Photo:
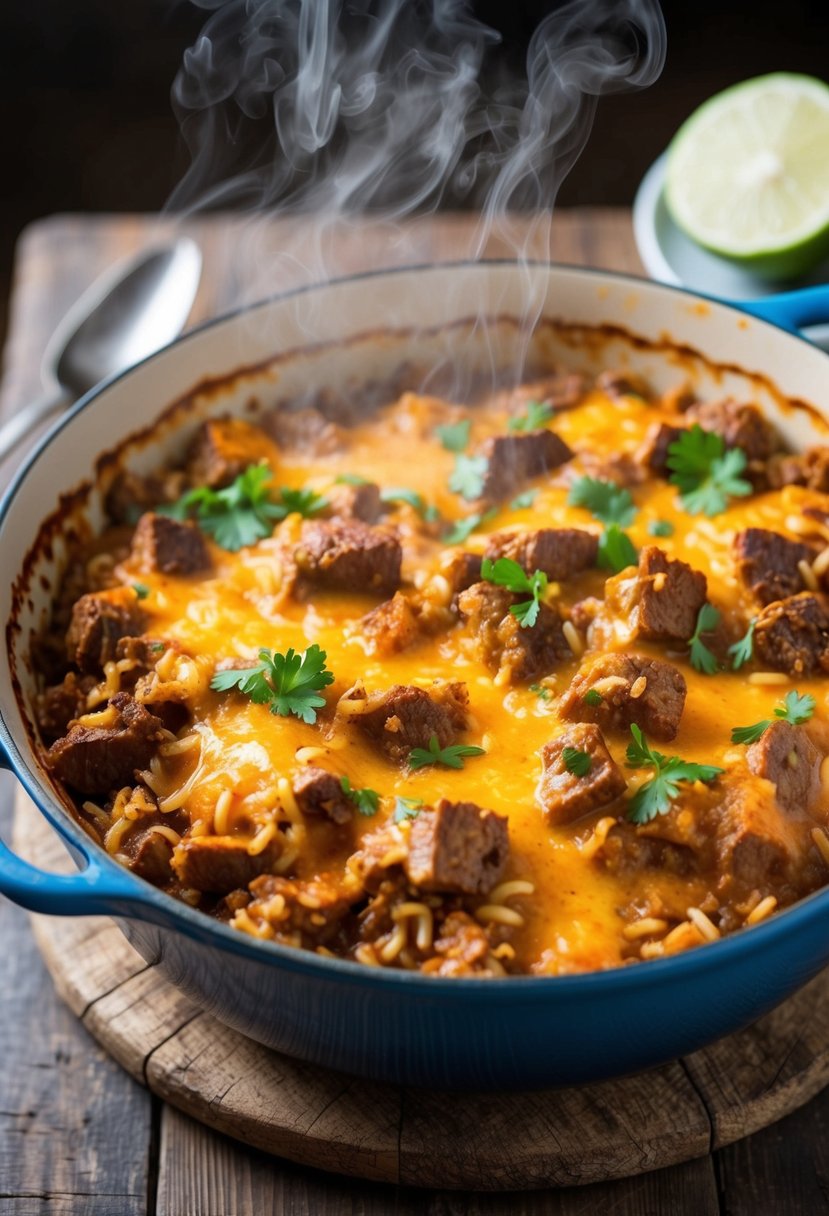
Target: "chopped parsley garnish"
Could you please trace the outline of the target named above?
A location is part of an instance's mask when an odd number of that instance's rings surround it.
[[[374,790],[370,788],[354,788],[348,776],[344,775],[340,782],[343,792],[354,805],[360,814],[367,817],[373,816],[379,808],[380,795]]]
[[[455,521],[443,537],[445,543],[452,545],[464,543],[473,531],[494,517],[497,513],[496,508],[491,508],[484,512],[475,512],[461,519]]]
[[[327,655],[317,644],[313,644],[300,654],[289,648],[285,654],[264,648],[259,651],[260,662],[254,667],[216,672],[211,680],[210,687],[218,692],[236,688],[257,704],[267,704],[272,714],[286,716],[293,714],[310,725],[316,721],[316,710],[325,705],[325,699],[317,694],[320,690],[333,682],[334,676],[325,666]]]
[[[468,745],[451,745],[441,749],[437,735],[433,734],[429,741],[428,749],[418,748],[412,749],[409,755],[408,764],[411,769],[418,769],[427,765],[440,764],[451,769],[463,769],[463,758],[484,754],[486,750],[478,746]]]
[[[679,488],[682,505],[689,513],[715,516],[726,510],[730,498],[746,496],[752,492],[752,485],[740,476],[748,464],[745,452],[739,448],[726,449],[725,442],[721,435],[703,429],[699,424],[695,424],[668,447],[667,464],[671,472],[670,481]]]
[[[165,643],[160,641],[150,642],[148,649],[152,654],[160,654],[164,652],[166,648]]]
[[[619,528],[626,528],[632,523],[636,513],[636,507],[628,490],[611,482],[582,475],[571,487],[567,499],[568,505],[585,507],[593,516],[607,527],[615,524]]]
[[[294,511],[308,518],[327,505],[327,500],[312,490],[283,488],[280,492],[280,502],[275,501],[270,497],[271,470],[265,465],[250,465],[229,486],[216,490],[206,486],[193,488],[174,503],[160,506],[157,510],[174,518],[185,519],[194,514],[201,529],[212,537],[221,548],[234,552],[270,535],[275,523]]]
[[[793,690],[785,695],[783,704],[774,708],[775,717],[786,721],[792,725],[800,725],[810,720],[815,712],[816,705],[815,698],[809,694],[801,694]],[[739,744],[751,744],[758,741],[775,719],[765,719],[749,726],[733,728],[731,735],[731,742]]]
[[[534,683],[529,686],[529,690],[535,693],[539,700],[547,702],[551,699],[551,693],[550,689],[538,683]]]
[[[757,618],[753,618],[750,622],[747,630],[744,636],[728,648],[728,652],[732,657],[732,667],[736,671],[753,658],[754,632]]]
[[[473,500],[479,498],[482,494],[484,482],[488,469],[488,459],[482,455],[470,456],[460,453],[456,456],[454,469],[449,480],[449,486],[452,491],[459,494],[467,500]]]
[[[662,519],[658,519],[650,522],[648,526],[648,534],[655,537],[668,537],[672,536],[675,530],[674,524],[667,520]]]
[[[713,675],[718,669],[719,665],[716,657],[701,640],[701,634],[712,632],[720,622],[720,613],[711,603],[704,603],[700,609],[697,618],[695,630],[689,641],[690,649],[690,661],[694,669],[708,675]]]
[[[456,453],[462,452],[466,447],[469,441],[471,425],[470,420],[463,420],[457,423],[439,426],[435,432],[445,450]]]
[[[536,623],[539,615],[541,598],[548,585],[547,575],[542,570],[536,570],[530,577],[517,562],[508,558],[499,558],[495,560],[484,558],[481,569],[482,579],[503,587],[515,594],[527,593],[531,598],[516,604],[510,608],[510,612],[518,621],[522,628],[532,628]]]
[[[638,562],[638,553],[629,536],[616,525],[613,524],[606,528],[600,539],[597,558],[597,563],[601,569],[608,569],[615,574]]]
[[[150,593],[150,588],[142,583],[134,583],[132,586],[139,601],[146,599]]]
[[[688,762],[677,756],[668,757],[650,748],[637,724],[630,727],[634,742],[628,745],[626,756],[627,766],[634,768],[653,768],[656,774],[638,789],[630,803],[627,817],[634,823],[643,824],[670,810],[671,804],[681,791],[679,784],[696,781],[711,782],[726,770],[719,767]]]
[[[423,799],[412,797],[396,796],[393,814],[393,823],[399,823],[416,818],[424,804]]]
[[[590,689],[585,695],[583,699],[585,703],[594,707],[603,703],[603,696],[595,689]]]
[[[579,777],[586,776],[590,771],[592,764],[590,753],[568,746],[563,749],[562,754],[563,763],[567,771],[572,775]]]
[[[530,432],[544,427],[554,416],[554,409],[550,404],[537,401],[527,401],[525,414],[512,417],[508,423],[508,430],[512,432]]]
[[[535,488],[524,491],[516,496],[509,504],[510,509],[516,510],[528,508],[532,506],[539,493],[538,489]]]
[[[335,484],[344,484],[358,487],[370,484],[369,479],[359,474],[354,474],[344,473],[339,475],[335,479]]]
[[[441,517],[435,506],[428,504],[422,495],[414,490],[403,487],[395,487],[382,490],[380,496],[382,501],[387,504],[404,503],[410,506],[427,522],[435,522]]]

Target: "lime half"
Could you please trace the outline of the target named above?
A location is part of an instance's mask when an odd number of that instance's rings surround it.
[[[768,278],[791,278],[810,268],[829,248],[829,86],[805,75],[775,73],[735,85],[705,102],[682,126],[669,147],[665,198],[674,220],[695,242]]]

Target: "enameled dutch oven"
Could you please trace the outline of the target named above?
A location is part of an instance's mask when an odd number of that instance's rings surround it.
[[[255,402],[300,401],[323,389],[359,393],[361,383],[379,383],[401,367],[456,369],[459,392],[468,373],[551,360],[592,371],[626,364],[662,389],[688,378],[702,395],[732,394],[759,402],[795,448],[817,439],[829,443],[829,358],[797,334],[797,326],[829,319],[829,287],[753,304],[759,316],[680,290],[609,273],[539,265],[496,262],[422,267],[364,275],[281,296],[203,327],[90,394],[53,428],[22,467],[0,508],[0,619],[7,623],[7,655],[0,667],[0,762],[11,769],[66,844],[80,872],[58,877],[33,868],[0,843],[0,892],[33,911],[61,915],[107,914],[116,918],[132,945],[199,1004],[222,1021],[282,1052],[358,1075],[394,1082],[468,1088],[524,1088],[585,1082],[638,1070],[685,1054],[756,1019],[801,986],[829,961],[829,887],[760,925],[674,957],[583,976],[447,979],[354,964],[251,939],[167,896],[115,862],[73,820],[39,761],[30,722],[34,679],[27,654],[31,632],[43,622],[59,579],[69,529],[102,525],[102,491],[89,483],[96,465],[102,478],[117,470],[116,449],[129,468],[147,470],[180,452],[198,419],[210,413],[247,412]],[[135,435],[168,411],[153,437]]]

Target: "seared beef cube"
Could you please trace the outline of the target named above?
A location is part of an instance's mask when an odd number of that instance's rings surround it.
[[[612,369],[608,369],[600,374],[596,380],[596,388],[610,397],[615,398],[631,395],[647,399],[649,395],[649,391],[644,381],[638,376],[631,372]]]
[[[142,637],[125,637],[119,640],[116,649],[116,657],[117,661],[128,660],[135,664],[135,668],[139,670],[141,674],[145,674],[154,668],[160,657],[169,649],[180,651],[181,647],[177,642],[153,637],[140,636]]]
[[[174,849],[172,863],[175,874],[183,886],[200,891],[225,895],[232,891],[245,888],[258,876],[269,872],[278,859],[280,847],[274,841],[260,852],[252,855],[248,851],[248,842],[242,838],[230,836],[200,836],[183,839]]]
[[[325,494],[328,504],[320,515],[325,518],[336,518],[350,520],[359,520],[365,523],[374,524],[380,520],[384,510],[379,488],[374,482],[356,485],[342,484],[336,485]]]
[[[507,498],[519,489],[529,480],[554,469],[572,458],[573,453],[566,443],[552,430],[544,429],[520,434],[489,437],[481,447],[480,454],[486,457],[488,464],[482,487],[482,498],[497,501]]]
[[[294,453],[316,457],[323,457],[341,451],[345,445],[343,429],[328,419],[315,407],[292,409],[280,407],[266,413],[262,419],[262,426],[281,448],[287,449]]]
[[[549,672],[559,663],[573,657],[563,632],[561,619],[556,611],[542,603],[535,623],[532,627],[524,628],[509,609],[520,600],[506,589],[487,582],[479,582],[460,594],[457,602],[462,617],[468,622],[483,661],[506,682],[521,682]]]
[[[310,940],[308,944],[319,944],[331,938],[361,892],[357,886],[350,886],[326,874],[309,880],[289,879],[269,874],[263,874],[250,882],[250,891],[253,899],[246,907],[247,915],[255,921],[262,920],[274,929],[277,939],[298,933]]]
[[[688,430],[684,427],[671,425],[661,422],[655,424],[649,431],[638,454],[640,460],[654,475],[666,479],[670,479],[671,471],[668,466],[668,448],[674,443]]]
[[[261,461],[268,447],[268,438],[261,429],[242,419],[236,418],[220,418],[206,421],[202,423],[191,446],[187,463],[187,473],[192,486],[224,487],[234,481],[246,468]]]
[[[598,549],[598,537],[584,530],[569,528],[556,529],[549,528],[523,533],[497,533],[490,538],[485,554],[490,559],[507,558],[517,562],[530,576],[537,570],[543,571],[551,580],[562,581],[595,566]]]
[[[163,514],[147,512],[139,520],[133,539],[131,557],[142,569],[169,574],[190,574],[207,569],[211,564],[204,538],[196,524],[190,521],[179,521]]]
[[[437,935],[434,941],[434,953],[443,960],[438,968],[429,968],[430,974],[445,976],[471,975],[486,969],[486,961],[491,949],[491,944],[486,929],[465,911],[453,910],[445,918],[436,931]]]
[[[809,563],[815,555],[814,550],[804,544],[791,540],[776,532],[759,528],[749,528],[736,535],[734,543],[738,573],[762,605],[794,595],[803,589],[803,578],[798,564],[803,561]]]
[[[66,639],[68,656],[83,672],[99,673],[106,662],[115,660],[118,641],[125,636],[141,634],[144,626],[144,614],[139,606],[135,591],[130,587],[120,587],[109,590],[89,593],[80,597],[74,605]]]
[[[776,788],[778,804],[786,810],[806,810],[818,791],[818,774],[822,757],[803,728],[778,719],[765,730],[759,740],[747,748],[747,762],[752,772],[772,782]]]
[[[536,799],[550,824],[564,824],[614,802],[626,790],[626,781],[620,769],[611,756],[599,728],[592,724],[577,724],[543,746],[541,753],[544,771],[536,792]],[[590,765],[588,771],[582,775],[569,771],[564,756],[565,748],[588,754]]]
[[[174,877],[172,866],[172,860],[174,846],[167,836],[153,830],[149,827],[139,832],[128,841],[125,851],[128,858],[128,867],[148,881],[158,885],[172,881]]]
[[[441,572],[447,580],[453,595],[465,590],[480,580],[482,559],[480,555],[465,551],[461,551],[454,554],[448,562],[441,568]]]
[[[412,822],[409,840],[409,849],[405,867],[410,882],[421,890],[472,895],[486,895],[503,876],[508,858],[509,847],[507,818],[470,802],[452,802],[442,798],[433,809],[424,808]]]
[[[605,730],[627,731],[635,723],[649,736],[659,740],[671,740],[676,736],[684,706],[687,688],[683,675],[668,663],[639,655],[610,653],[595,657],[577,673],[559,705],[560,716],[572,721],[595,722]],[[589,692],[597,693],[602,699],[594,704],[594,697],[586,699]]]
[[[694,570],[683,561],[669,559],[664,551],[653,545],[647,545],[640,552],[638,571],[635,579],[620,574],[607,589],[608,604],[620,619],[629,623],[633,636],[652,641],[687,642],[694,632],[699,611],[707,598],[707,583],[705,575]]]
[[[368,653],[384,656],[396,654],[412,645],[421,635],[417,614],[409,599],[398,591],[391,599],[383,602],[363,617],[360,622],[360,635],[365,640]]]
[[[350,821],[353,815],[353,804],[344,792],[340,779],[322,768],[311,766],[307,766],[293,781],[293,794],[300,811],[307,815],[321,815],[338,824]]]
[[[86,711],[87,696],[97,682],[94,676],[79,676],[73,672],[69,672],[61,684],[46,688],[37,698],[35,716],[42,735],[46,739],[54,739],[64,734],[70,721],[78,717]]]
[[[137,771],[147,767],[162,738],[163,723],[126,693],[117,693],[109,702],[107,709],[102,711],[102,724],[91,726],[73,725],[65,736],[52,744],[47,754],[47,764],[63,782],[84,794],[102,794],[131,783]]]
[[[346,704],[364,698],[365,708],[351,718],[371,740],[379,744],[391,759],[399,762],[407,760],[412,748],[427,748],[433,735],[437,737],[439,747],[443,748],[455,742],[459,733],[468,727],[468,695],[464,683],[434,684],[429,691],[413,686],[395,685],[387,690],[351,698],[346,694]]]
[[[829,446],[817,445],[809,448],[801,454],[787,454],[774,457],[769,461],[768,474],[770,483],[773,488],[780,488],[790,484],[803,486],[825,493],[829,493]]]
[[[829,672],[829,601],[822,595],[805,592],[773,603],[764,608],[756,619],[754,638],[755,657],[764,668],[782,671],[794,676],[809,675],[816,671]]]
[[[697,422],[704,430],[714,432],[722,436],[728,448],[738,447],[743,450],[750,465],[764,462],[781,447],[780,436],[755,405],[743,404],[730,400],[696,403],[686,411],[685,416],[691,423]]]
[[[303,522],[300,541],[294,552],[297,567],[305,578],[322,588],[362,592],[392,594],[400,584],[401,546],[394,536],[357,522],[311,520]]]
[[[717,806],[713,824],[713,838],[716,854],[713,869],[716,874],[730,877],[743,885],[747,891],[758,890],[767,894],[770,887],[784,883],[790,878],[791,863],[795,860],[790,832],[773,798],[766,796],[759,790],[747,782],[728,788],[725,799]]]

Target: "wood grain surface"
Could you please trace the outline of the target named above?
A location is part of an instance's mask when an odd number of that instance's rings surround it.
[[[733,1144],[727,1142],[752,1130],[744,1111],[761,1111],[760,1097],[772,1078],[796,1083],[802,1059],[825,1034],[816,1019],[825,1003],[815,982],[814,1006],[804,1006],[799,1040],[775,1055],[773,1028],[755,1040],[737,1080],[727,1056],[686,1061],[685,1078],[705,1094],[712,1153],[694,1161],[615,1182],[520,1193],[490,1195],[358,1181],[280,1160],[221,1135],[159,1100],[107,1056],[69,1008],[57,1000],[24,912],[0,901],[0,1216],[146,1213],[152,1216],[230,1216],[276,1212],[288,1216],[539,1216],[692,1214],[696,1216],[789,1216],[829,1211],[829,1096],[826,1092],[786,1119]],[[165,232],[169,223],[138,216],[59,216],[30,226],[19,245],[0,407],[7,414],[37,391],[41,350],[66,307],[112,260],[132,253]],[[307,233],[301,223],[265,225],[215,216],[187,226],[205,252],[205,279],[192,318],[193,322],[299,281],[305,273]],[[627,212],[598,209],[559,213],[553,227],[552,252],[558,260],[640,272]],[[93,1021],[101,986],[113,995],[112,1016],[127,1017],[126,1003],[119,1005],[106,924],[60,922],[72,948],[96,960],[63,996]],[[462,256],[476,238],[465,218],[446,217],[424,223],[384,255],[383,262]],[[338,244],[336,263],[340,271],[379,264],[371,233],[354,230]],[[0,833],[10,835],[11,779],[0,773]],[[190,1051],[198,1041],[199,1017],[178,1032]],[[147,1072],[165,1064],[163,1044],[147,1062]],[[501,235],[486,250],[494,256],[509,246]],[[139,959],[126,983],[136,982],[145,965]],[[535,252],[544,253],[544,232],[535,232]],[[0,479],[21,462],[19,454],[0,471]],[[491,1098],[481,1117],[490,1118],[499,1098]],[[635,1110],[630,1117],[631,1135],[640,1131]],[[431,1118],[427,1102],[420,1117]]]

